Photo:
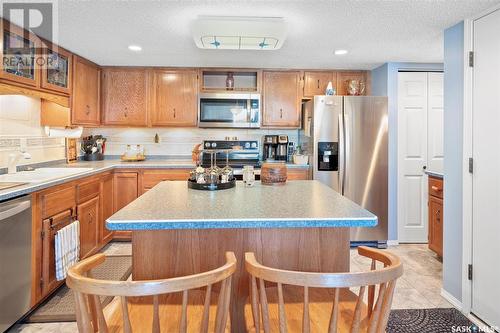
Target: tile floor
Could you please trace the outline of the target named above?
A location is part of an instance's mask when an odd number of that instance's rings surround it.
[[[453,307],[445,299],[440,296],[442,275],[442,264],[433,252],[427,249],[427,245],[410,245],[403,245],[393,246],[388,249],[402,258],[404,266],[404,276],[398,280],[393,301],[393,309],[399,309],[426,308],[432,308]],[[77,332],[76,322],[66,323],[24,324],[16,325],[9,333],[71,333]],[[103,251],[108,255],[131,255],[131,243],[114,242],[105,247]],[[351,250],[351,271],[358,271],[370,269],[370,260],[359,256],[355,250]]]

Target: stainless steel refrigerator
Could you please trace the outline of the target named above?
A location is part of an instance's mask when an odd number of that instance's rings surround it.
[[[388,235],[388,106],[386,97],[351,96],[315,96],[313,100],[304,103],[304,133],[309,136],[309,146],[312,151],[313,168],[313,178],[322,182],[376,215],[378,219],[378,225],[373,228],[351,228],[351,241],[353,245],[365,244],[380,247],[386,247]]]

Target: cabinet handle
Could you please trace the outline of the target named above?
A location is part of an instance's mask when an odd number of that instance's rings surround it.
[[[440,218],[441,212],[442,211],[438,210],[436,212],[436,221],[439,222],[440,222]]]
[[[177,109],[173,108],[173,117],[176,118],[176,110]]]
[[[86,105],[86,115],[89,115],[90,113],[90,109],[89,105]]]
[[[320,86],[320,81],[318,78],[317,83],[317,87],[319,90]]]
[[[282,120],[283,116],[283,109],[280,109],[280,117]]]

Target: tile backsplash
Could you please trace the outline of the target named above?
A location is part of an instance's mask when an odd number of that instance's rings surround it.
[[[192,150],[195,144],[201,143],[205,139],[217,140],[222,140],[227,136],[231,137],[236,137],[240,140],[257,140],[261,142],[263,136],[269,134],[284,134],[289,136],[289,140],[293,142],[297,142],[298,134],[298,130],[242,129],[222,129],[188,128],[94,128],[90,129],[85,129],[83,135],[102,135],[107,139],[105,155],[120,155],[124,153],[128,144],[139,144],[143,146],[147,155],[162,155],[184,157],[190,158]],[[157,133],[160,138],[160,143],[154,143],[154,138]]]
[[[40,126],[40,99],[26,96],[8,95],[0,95],[0,168],[7,167],[9,154],[19,151],[21,146],[21,141],[25,140],[27,150],[31,156],[31,160],[19,159],[19,165],[37,163],[65,159],[65,140],[61,138],[53,138],[47,137],[42,126]]]

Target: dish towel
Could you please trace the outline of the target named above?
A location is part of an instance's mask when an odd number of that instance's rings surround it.
[[[68,269],[79,261],[80,244],[80,240],[79,236],[80,232],[79,225],[79,221],[76,221],[60,229],[55,236],[55,255],[56,275],[56,279],[59,281],[66,279]]]

